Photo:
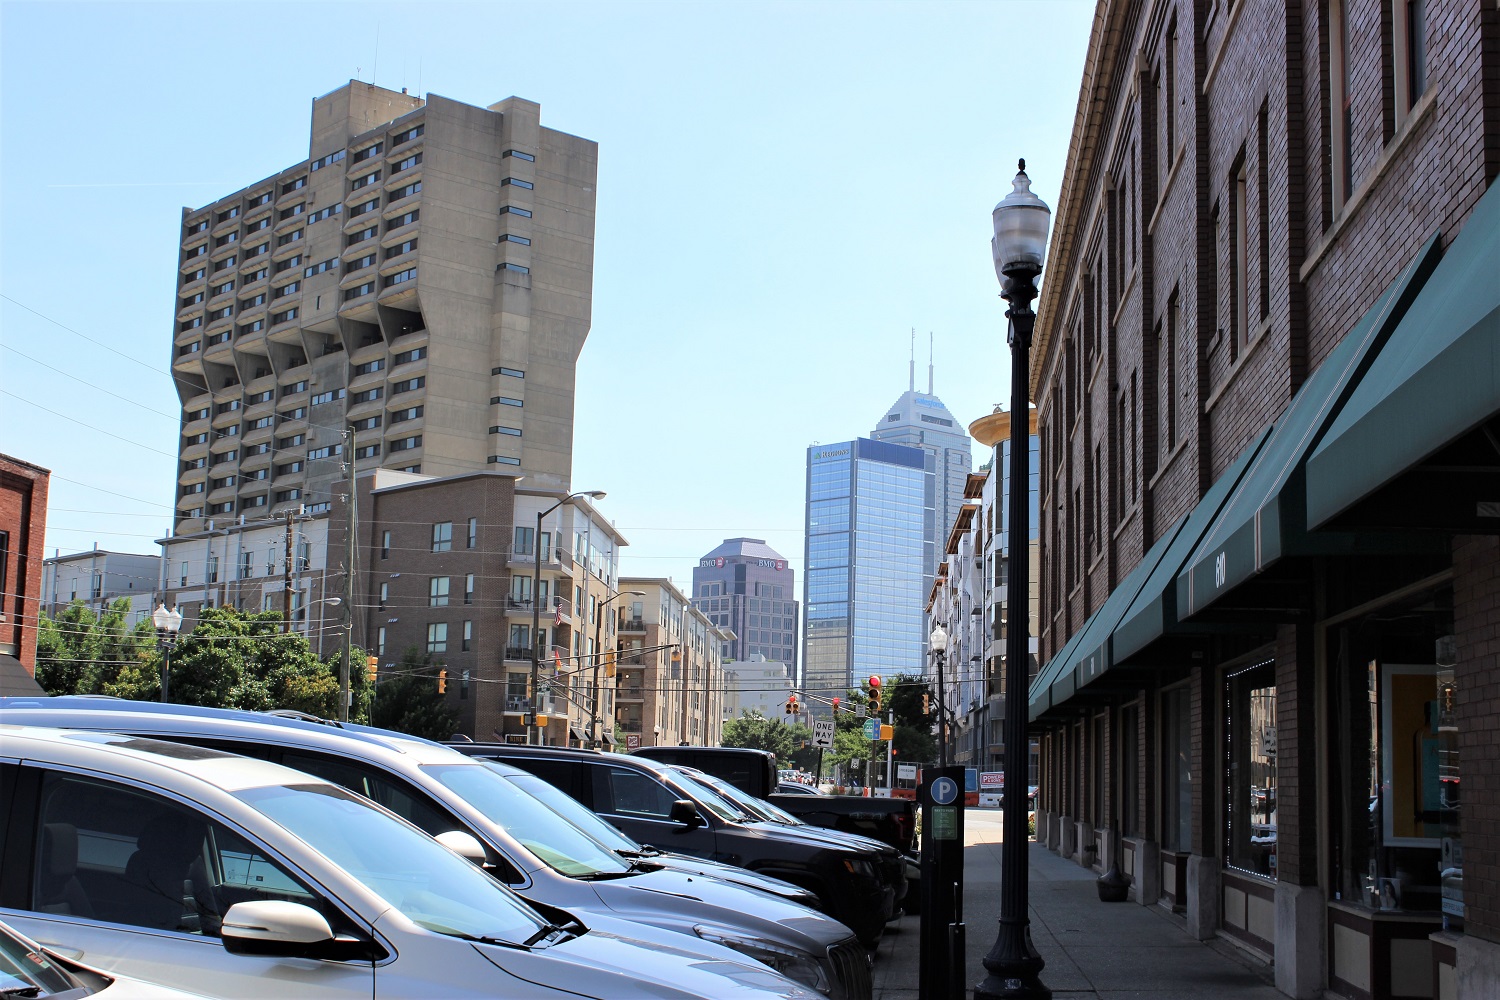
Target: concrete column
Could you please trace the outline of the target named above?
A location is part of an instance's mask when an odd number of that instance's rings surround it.
[[[1275,984],[1280,991],[1297,1000],[1311,1000],[1321,996],[1325,984],[1326,954],[1325,900],[1319,887],[1278,882],[1275,888]]]
[[[1090,823],[1083,821],[1078,821],[1075,825],[1075,837],[1077,848],[1076,852],[1072,855],[1082,867],[1093,868],[1099,860],[1094,829]]]
[[[1058,852],[1062,857],[1069,858],[1075,857],[1077,849],[1077,824],[1069,817],[1064,815],[1059,817],[1058,825],[1060,829],[1059,846]]]
[[[1220,919],[1220,870],[1217,858],[1206,858],[1199,855],[1190,855],[1186,860],[1187,869],[1186,886],[1186,929],[1190,936],[1197,940],[1207,940],[1215,936]]]
[[[1460,998],[1500,996],[1500,944],[1470,934],[1459,937],[1456,946],[1456,965],[1457,993]]]
[[[1151,840],[1141,840],[1136,842],[1134,854],[1134,870],[1130,892],[1135,900],[1142,905],[1153,905],[1159,901],[1161,896],[1161,861],[1159,844]]]

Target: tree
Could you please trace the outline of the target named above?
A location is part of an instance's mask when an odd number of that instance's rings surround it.
[[[740,719],[734,719],[725,724],[721,740],[721,746],[760,749],[772,752],[783,767],[790,766],[798,739],[811,738],[805,726],[784,724],[780,719],[772,719],[755,712],[746,711]],[[795,730],[802,730],[803,736],[797,736]]]
[[[159,655],[156,651],[154,629],[148,619],[131,628],[126,623],[130,608],[129,598],[119,598],[97,614],[80,601],[73,602],[54,619],[43,613],[39,619],[36,681],[51,695],[110,694],[125,697],[155,697],[159,692]]]
[[[370,713],[371,725],[434,740],[448,740],[458,728],[459,713],[447,705],[445,699],[437,691],[439,664],[434,664],[430,654],[420,654],[414,646],[406,651],[396,669],[382,674],[375,692]]]

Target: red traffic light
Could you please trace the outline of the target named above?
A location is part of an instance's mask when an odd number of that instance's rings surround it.
[[[840,703],[840,698],[836,697],[832,697],[832,706],[835,712],[838,710]]]
[[[872,688],[878,689],[881,685],[881,679],[879,675],[871,675],[868,680],[868,684]]]

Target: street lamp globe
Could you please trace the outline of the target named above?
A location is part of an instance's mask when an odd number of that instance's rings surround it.
[[[929,647],[935,652],[945,652],[948,642],[948,633],[940,622],[935,624],[929,638]]]
[[[1025,171],[1025,162],[1023,158],[1019,163],[1019,170],[1013,181],[1013,191],[997,204],[992,213],[993,228],[992,253],[997,276],[1003,285],[1009,276],[1019,271],[1033,276],[1040,273],[1044,264],[1051,209],[1030,190],[1030,180]]]
[[[151,616],[152,623],[159,632],[174,633],[179,633],[183,616],[176,608],[170,610],[166,608],[164,603],[161,603]]]

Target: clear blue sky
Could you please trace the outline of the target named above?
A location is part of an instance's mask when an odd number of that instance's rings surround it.
[[[917,388],[927,386],[928,334],[934,335],[935,391],[964,425],[1010,399],[1003,308],[989,255],[990,215],[1024,155],[1038,195],[1055,204],[1071,131],[1093,6],[1085,0],[986,2],[606,3],[0,3],[0,450],[53,470],[46,552],[104,548],[151,553],[171,524],[178,411],[168,375],[181,207],[197,207],[306,157],[310,100],[354,78],[483,106],[513,94],[541,103],[544,124],[600,143],[593,327],[579,364],[573,488],[609,491],[599,507],[629,539],[622,571],[689,582],[695,560],[728,536],[763,537],[801,572],[805,447],[866,435],[907,386],[911,330],[917,330]]]

